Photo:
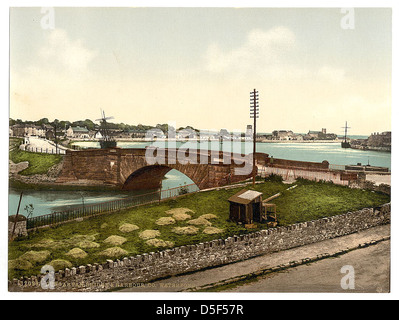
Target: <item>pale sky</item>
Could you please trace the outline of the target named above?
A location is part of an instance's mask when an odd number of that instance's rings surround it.
[[[355,9],[354,29],[343,29],[340,22],[345,15],[339,8],[325,9],[144,8],[54,8],[54,29],[43,29],[41,23],[48,12],[42,13],[40,8],[12,8],[10,12],[10,117],[33,121],[42,118],[69,120],[98,119],[102,108],[118,122],[138,124],[176,123],[177,127],[189,125],[202,129],[245,130],[246,125],[251,123],[249,116],[249,92],[255,88],[259,91],[260,105],[259,132],[270,132],[276,129],[283,129],[304,132],[326,128],[328,132],[342,134],[342,127],[347,120],[353,134],[368,135],[372,132],[391,130],[391,9]]]

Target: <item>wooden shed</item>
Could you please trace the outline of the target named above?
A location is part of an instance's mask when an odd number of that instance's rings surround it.
[[[261,222],[262,216],[262,193],[256,191],[243,189],[228,199],[230,203],[230,220],[234,221],[238,223],[249,224],[253,223],[254,221]]]

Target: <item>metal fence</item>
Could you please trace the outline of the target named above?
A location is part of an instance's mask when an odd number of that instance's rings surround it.
[[[155,192],[132,196],[116,200],[81,206],[67,210],[30,218],[27,219],[27,229],[30,229],[54,225],[65,222],[96,215],[98,214],[107,213],[151,203],[159,202],[164,199],[173,198],[182,195],[195,192],[199,190],[195,184],[190,184],[179,187],[164,190],[160,190]]]

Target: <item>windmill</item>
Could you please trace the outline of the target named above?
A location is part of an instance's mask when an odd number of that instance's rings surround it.
[[[102,136],[100,143],[101,149],[111,148],[112,147],[116,147],[117,143],[111,136],[108,127],[107,120],[113,119],[115,117],[105,117],[105,113],[102,109],[101,112],[102,118],[94,120],[100,122],[100,129],[99,129]]]

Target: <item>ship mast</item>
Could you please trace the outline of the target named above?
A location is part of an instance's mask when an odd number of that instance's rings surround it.
[[[347,120],[345,123],[345,127],[341,127],[345,129],[344,142],[347,143],[347,129],[351,128],[347,126]]]
[[[351,147],[349,142],[348,141],[347,136],[347,132],[350,127],[347,126],[347,120],[345,123],[345,127],[341,127],[345,129],[345,133],[344,140],[345,141],[341,142],[341,147],[344,148],[349,148]]]

